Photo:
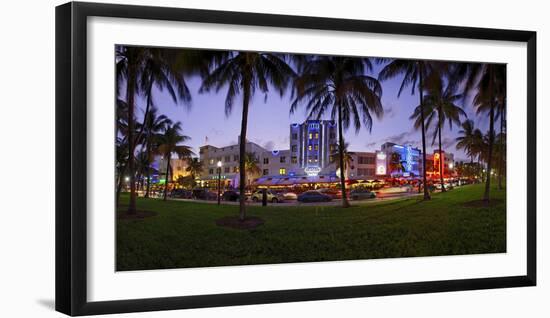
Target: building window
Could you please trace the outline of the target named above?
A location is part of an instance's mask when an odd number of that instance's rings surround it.
[[[318,144],[315,144],[314,147],[315,150],[317,151],[319,149]]]
[[[334,128],[332,128],[330,129],[329,138],[331,139],[335,139],[336,137],[335,131]]]
[[[286,169],[284,168],[280,168],[279,170],[279,174],[282,175],[286,175]]]
[[[269,158],[264,158],[263,160],[263,164],[269,164]]]
[[[312,145],[309,145],[308,147],[308,151],[309,149],[311,152],[312,148]]]
[[[235,162],[239,161],[239,156],[238,155],[234,155],[233,158],[233,159]]]
[[[315,139],[318,139],[319,137],[319,133],[315,133]]]
[[[268,175],[269,173],[269,169],[263,169],[263,175]]]
[[[313,134],[311,133],[309,133],[309,139],[313,139]]]
[[[214,160],[212,157],[209,161],[209,164],[212,164],[210,165],[214,164]]]
[[[292,135],[292,139],[295,140],[299,139],[298,138],[298,134],[297,133],[293,133]]]
[[[286,157],[285,156],[281,156],[280,159],[280,163],[285,163],[286,161]]]
[[[293,153],[294,152],[297,152],[297,145],[292,145],[291,149]]]
[[[358,159],[358,164],[365,164],[374,165],[375,163],[375,158],[370,156],[360,156]]]
[[[230,171],[230,167],[225,167],[224,169],[224,173],[229,173]]]
[[[225,162],[229,162],[230,160],[230,156],[225,156],[224,160]]]
[[[233,168],[233,173],[237,173],[238,172],[238,168],[239,167],[235,166]]]
[[[291,159],[291,163],[293,164],[297,164],[298,161],[296,156],[292,156]]]
[[[209,169],[209,174],[213,174],[214,173],[214,169],[210,168],[212,169]]]

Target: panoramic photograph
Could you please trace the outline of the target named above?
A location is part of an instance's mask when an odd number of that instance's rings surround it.
[[[345,261],[392,258],[506,253],[506,65],[494,63],[426,60],[388,57],[368,57],[117,45],[114,49],[116,79],[114,160],[116,216],[116,271],[123,271],[310,262]]]

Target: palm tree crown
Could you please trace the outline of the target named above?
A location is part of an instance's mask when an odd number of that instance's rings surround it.
[[[326,114],[330,114],[331,118],[338,120],[339,142],[339,167],[345,166],[344,159],[344,143],[343,131],[348,129],[352,123],[357,133],[363,125],[370,132],[372,128],[372,114],[380,118],[383,114],[383,109],[381,101],[382,87],[377,79],[366,74],[372,71],[372,61],[366,58],[324,56],[310,58],[303,67],[302,73],[295,81],[295,98],[291,105],[290,113],[294,112],[300,104],[304,103],[309,118],[319,119]],[[345,175],[340,173],[340,184],[342,191],[342,207],[349,207],[345,189]]]
[[[220,57],[215,61],[213,70],[204,79],[199,92],[207,92],[213,89],[217,92],[227,86],[227,92],[225,102],[225,112],[228,117],[231,113],[235,99],[242,94],[242,111],[241,130],[239,142],[239,184],[240,192],[244,194],[246,181],[245,162],[247,125],[249,104],[257,89],[267,97],[267,93],[270,87],[274,88],[282,96],[295,74],[292,68],[286,63],[284,55],[269,53],[240,51],[230,53]],[[245,197],[241,196],[239,200],[240,219],[244,220],[246,214]]]

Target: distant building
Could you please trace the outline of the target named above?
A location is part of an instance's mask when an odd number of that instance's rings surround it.
[[[336,130],[337,126],[333,120],[308,120],[301,124],[294,123],[290,125],[290,143],[291,163],[300,167],[303,171],[295,171],[296,174],[319,175],[326,175],[335,174],[336,170],[335,166],[331,161],[331,155],[337,151],[337,134]]]
[[[377,175],[382,176],[405,177],[416,177],[422,174],[422,170],[421,163],[422,161],[420,149],[414,148],[409,145],[407,146],[399,145],[390,142],[386,142],[381,146],[381,150],[377,154]],[[402,165],[403,169],[399,170],[391,169],[392,154],[396,154],[399,160]]]
[[[247,175],[247,184],[291,185],[297,183],[338,182],[336,165],[333,161],[333,155],[337,153],[337,124],[331,120],[307,120],[301,124],[294,123],[290,125],[289,149],[277,150],[268,150],[255,143],[247,141],[246,146],[246,152],[254,155],[258,168],[258,172]],[[381,147],[379,151],[370,152],[360,151],[349,151],[352,161],[346,166],[345,175],[346,179],[353,180],[364,180],[381,179],[389,177],[419,177],[422,173],[422,164],[421,151],[409,145],[398,145],[394,143],[386,142]],[[237,187],[239,183],[239,144],[222,147],[207,145],[200,147],[200,160],[203,164],[203,171],[200,176],[199,185],[209,187],[216,187],[218,178],[218,161],[222,163],[220,177],[223,187]],[[443,154],[447,169],[453,160],[452,154]],[[401,163],[398,169],[393,169],[396,165],[392,160]],[[433,156],[427,158],[428,163],[433,163]],[[426,171],[433,171],[433,164]]]

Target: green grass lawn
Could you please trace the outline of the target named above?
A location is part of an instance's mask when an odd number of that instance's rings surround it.
[[[492,189],[492,197],[501,200],[495,207],[472,208],[463,206],[464,202],[480,199],[482,195],[483,185],[470,185],[447,192],[434,194],[431,201],[423,202],[417,197],[383,202],[362,204],[348,209],[333,206],[327,207],[298,207],[256,206],[248,208],[248,215],[262,218],[266,224],[252,230],[238,230],[216,226],[215,221],[221,217],[238,214],[238,206],[208,204],[137,198],[138,210],[158,211],[158,215],[139,220],[117,219],[117,270],[134,270],[255,264],[325,261],[363,259],[484,253],[500,253],[506,251],[506,223],[505,190]],[[124,204],[129,197],[123,196],[121,200]]]

